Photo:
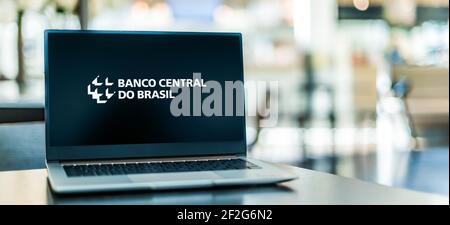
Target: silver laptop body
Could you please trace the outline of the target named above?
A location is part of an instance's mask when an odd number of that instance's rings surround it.
[[[237,185],[251,185],[275,183],[295,179],[296,177],[269,163],[247,158],[245,134],[245,116],[216,118],[207,117],[189,118],[174,118],[164,115],[169,99],[150,99],[128,98],[127,91],[137,91],[145,85],[129,87],[123,84],[119,85],[121,79],[133,78],[145,81],[142,77],[157,77],[166,70],[175,78],[181,73],[203,72],[203,76],[212,80],[224,77],[223,71],[235,75],[225,77],[234,80],[243,80],[242,38],[240,33],[146,32],[46,30],[45,35],[46,115],[46,155],[49,180],[52,190],[58,193],[76,193],[114,191],[179,189]],[[198,61],[197,71],[190,70]],[[144,68],[149,68],[149,74],[143,74]],[[190,59],[192,63],[184,63]]]

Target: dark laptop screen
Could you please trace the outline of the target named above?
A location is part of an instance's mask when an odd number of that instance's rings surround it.
[[[243,141],[245,129],[244,116],[236,114],[236,102],[242,106],[244,101],[233,101],[234,115],[225,116],[225,89],[212,89],[208,83],[212,81],[224,87],[226,81],[243,81],[241,38],[239,34],[119,32],[49,32],[47,38],[46,61],[47,89],[47,99],[46,104],[48,146],[86,146],[167,143],[179,143]],[[210,115],[212,107],[214,114]]]

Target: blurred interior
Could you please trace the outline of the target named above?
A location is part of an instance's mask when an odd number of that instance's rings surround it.
[[[0,0],[0,123],[26,122],[43,120],[41,112],[44,103],[43,30],[50,28],[128,30],[211,31],[235,31],[243,33],[245,74],[247,80],[277,80],[280,90],[275,94],[279,110],[276,127],[260,128],[261,116],[247,118],[249,154],[258,159],[289,164],[382,184],[447,195],[449,191],[448,131],[449,119],[449,39],[448,0],[442,0],[270,0],[32,0]],[[248,97],[249,102],[259,101]]]

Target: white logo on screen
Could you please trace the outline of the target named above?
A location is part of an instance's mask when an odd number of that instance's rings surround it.
[[[113,97],[113,95],[117,92],[109,92],[109,87],[113,86],[114,82],[109,82],[108,77],[105,78],[104,82],[99,82],[99,76],[97,76],[87,87],[87,94],[91,96],[94,101],[95,99],[97,104],[105,104],[109,99]],[[99,93],[99,87],[106,87],[105,92],[106,93]]]

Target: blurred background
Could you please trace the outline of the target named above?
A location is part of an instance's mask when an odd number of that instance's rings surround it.
[[[48,28],[164,31],[235,31],[243,33],[245,73],[246,80],[279,81],[279,92],[268,94],[276,97],[279,110],[278,124],[274,127],[260,128],[259,124],[263,117],[247,117],[247,136],[250,156],[263,160],[284,163],[382,184],[447,195],[449,194],[449,142],[448,138],[449,112],[449,25],[448,0],[206,0],[0,0],[0,170],[43,168],[44,147],[26,146],[18,152],[13,152],[7,143],[11,133],[11,123],[42,123],[44,98],[43,31]],[[18,134],[29,136],[31,131]],[[248,96],[248,101],[259,101]]]

